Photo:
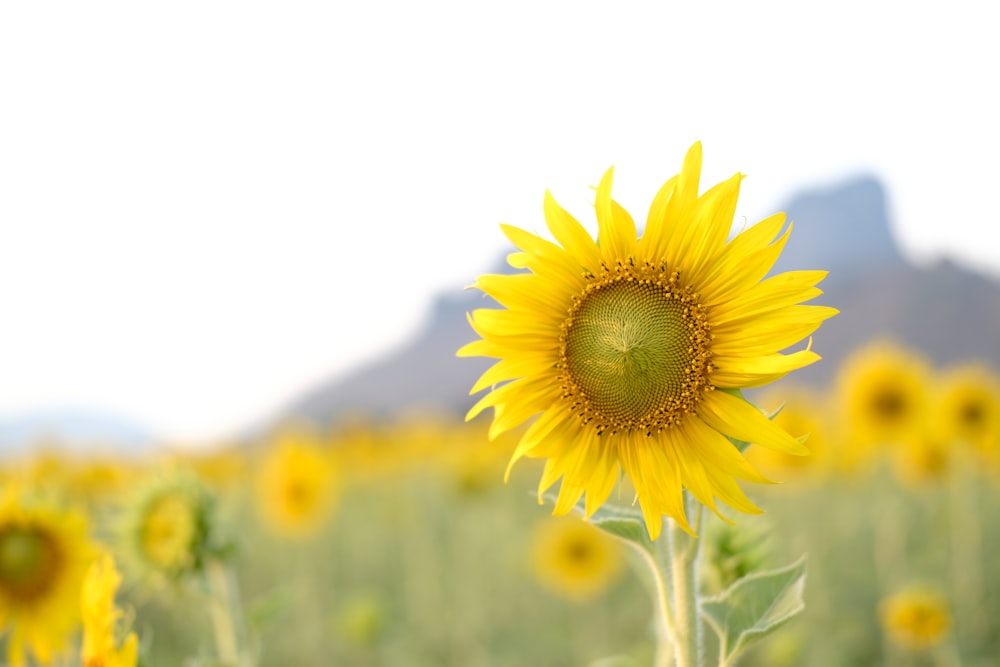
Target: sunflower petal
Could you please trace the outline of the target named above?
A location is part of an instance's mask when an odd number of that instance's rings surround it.
[[[786,432],[769,419],[757,408],[743,399],[722,391],[708,393],[701,402],[697,413],[700,418],[717,431],[745,442],[758,444],[785,453],[804,456],[810,452],[800,441]]]
[[[613,173],[613,167],[607,170],[598,185],[595,202],[595,206],[599,229],[598,240],[604,262],[610,266],[635,255],[636,249],[636,228],[631,216],[611,199],[611,192]]]
[[[576,259],[579,265],[594,272],[600,267],[600,252],[597,245],[583,226],[557,203],[549,191],[546,191],[544,199],[544,214],[549,230],[566,251]]]

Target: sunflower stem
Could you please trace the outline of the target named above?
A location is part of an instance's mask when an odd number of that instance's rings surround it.
[[[671,667],[673,658],[674,632],[667,581],[665,574],[669,569],[670,558],[669,548],[664,546],[666,539],[661,539],[653,544],[655,554],[652,554],[644,548],[628,541],[648,567],[651,576],[655,609],[656,649],[654,661],[654,667]]]
[[[702,634],[701,621],[698,606],[697,583],[697,564],[700,548],[700,542],[697,537],[687,533],[675,521],[669,520],[668,534],[670,553],[670,567],[672,580],[674,653],[677,667],[701,667]],[[690,496],[685,493],[686,514],[693,517],[693,528],[695,533],[699,531],[701,520],[701,505],[691,501]]]
[[[207,563],[205,568],[211,596],[209,607],[218,657],[223,664],[239,667],[250,667],[253,663],[241,648],[241,638],[244,634],[242,610],[232,573],[226,565],[217,558],[212,558]]]
[[[988,616],[980,612],[983,608],[982,537],[976,498],[977,486],[971,470],[966,467],[970,461],[960,458],[956,463],[960,466],[948,479],[948,492],[949,524],[951,535],[952,588],[954,592],[955,638],[959,646],[976,646],[988,634],[984,623]]]

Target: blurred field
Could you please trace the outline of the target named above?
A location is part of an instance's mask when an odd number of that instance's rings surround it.
[[[480,667],[650,665],[654,654],[650,599],[623,546],[598,534],[552,539],[577,518],[553,519],[534,497],[541,468],[537,461],[520,462],[505,486],[503,471],[516,439],[487,440],[485,418],[466,425],[445,416],[417,415],[390,423],[350,422],[315,427],[292,425],[257,442],[132,460],[72,456],[43,449],[3,464],[3,486],[31,502],[85,509],[93,538],[113,551],[124,572],[119,602],[141,640],[141,665],[212,665],[216,649],[206,587],[199,575],[151,573],[150,563],[135,555],[135,523],[122,518],[151,512],[150,489],[193,473],[213,499],[209,555],[232,568],[236,632],[262,666],[382,665]],[[846,368],[837,386],[813,392],[786,386],[753,399],[768,411],[786,403],[777,419],[794,434],[810,432],[814,457],[784,461],[750,449],[747,456],[781,485],[744,487],[767,513],[757,517],[729,513],[735,528],[713,518],[703,530],[703,586],[709,593],[755,568],[784,565],[808,553],[807,611],[740,663],[753,666],[1000,665],[1000,538],[1000,481],[996,467],[1000,406],[987,368],[972,385],[984,389],[959,408],[979,426],[981,438],[945,416],[952,379],[910,351],[893,373],[877,374],[872,360],[852,377]],[[943,602],[946,628],[915,647],[888,631],[887,598],[907,590],[933,590]],[[872,358],[893,359],[884,349]],[[624,490],[617,502],[632,501]]]

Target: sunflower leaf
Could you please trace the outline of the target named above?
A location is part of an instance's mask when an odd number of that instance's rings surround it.
[[[750,574],[736,581],[720,595],[705,599],[701,606],[701,613],[719,636],[720,646],[720,665],[731,665],[735,657],[750,646],[773,632],[804,610],[803,592],[806,575],[806,563],[804,557],[789,566]]]
[[[637,522],[632,519],[600,518],[594,516],[589,520],[593,525],[612,535],[628,542],[651,553],[653,548],[652,544],[648,537],[645,525],[641,520]]]
[[[644,519],[641,513],[633,508],[616,506],[603,505],[594,512],[588,520],[592,525],[649,553],[653,553],[653,545],[649,538]]]

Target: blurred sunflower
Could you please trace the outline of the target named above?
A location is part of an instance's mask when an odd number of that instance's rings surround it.
[[[239,445],[224,444],[194,455],[188,454],[186,464],[196,471],[198,477],[205,481],[210,487],[221,495],[241,488],[245,485],[249,470],[246,448]]]
[[[965,364],[951,369],[943,374],[940,382],[941,390],[937,404],[937,423],[943,437],[951,441],[959,441],[969,443],[980,453],[990,458],[995,457],[1000,449],[1000,381],[989,368],[981,364]]]
[[[587,522],[571,519],[562,519],[546,522],[536,532],[534,547],[534,568],[539,581],[547,588],[557,593],[579,601],[590,599],[604,591],[621,571],[623,559],[619,545],[610,537]]]
[[[114,560],[110,553],[105,553],[92,564],[83,583],[80,599],[83,624],[81,655],[83,667],[135,667],[137,663],[138,640],[135,632],[130,632],[119,642],[118,623],[123,613],[114,605],[114,597],[121,580],[121,576],[115,566]]]
[[[667,181],[654,198],[641,239],[631,216],[611,198],[612,170],[607,170],[596,190],[598,242],[546,192],[544,210],[548,228],[561,246],[514,227],[501,226],[510,240],[522,250],[509,256],[510,264],[529,273],[480,276],[475,285],[507,309],[476,309],[468,320],[481,339],[462,347],[457,354],[499,358],[474,386],[471,393],[494,387],[468,413],[469,420],[488,407],[494,407],[491,438],[539,415],[518,443],[510,464],[524,456],[547,457],[538,495],[562,477],[555,514],[567,514],[585,493],[585,514],[589,516],[609,497],[621,466],[631,478],[651,537],[657,538],[665,514],[689,531],[681,489],[686,488],[701,502],[716,511],[715,497],[741,511],[759,513],[734,480],[765,481],[728,437],[795,454],[805,454],[809,450],[742,398],[739,389],[766,384],[819,359],[810,349],[780,353],[808,336],[837,311],[827,307],[799,305],[821,293],[817,286],[825,271],[796,271],[765,278],[781,251],[789,234],[783,214],[774,215],[729,239],[741,178],[739,173],[700,196],[701,146],[698,142],[688,151],[680,174]]]
[[[84,503],[89,507],[98,507],[110,505],[127,489],[130,481],[135,475],[136,463],[106,457],[90,457],[83,460],[74,462],[70,475],[66,482],[66,489],[70,496]]]
[[[936,435],[931,429],[922,435],[912,438],[901,447],[895,449],[892,463],[894,471],[899,479],[905,484],[915,486],[942,481],[947,476],[954,458],[954,452],[947,441]]]
[[[7,631],[8,663],[15,667],[24,666],[28,650],[39,664],[50,664],[58,653],[66,649],[67,641],[80,622],[79,592],[86,570],[94,555],[93,547],[88,537],[87,519],[81,514],[25,505],[15,492],[8,490],[0,500],[0,632]]]
[[[884,630],[893,641],[904,648],[918,650],[937,645],[947,636],[951,626],[951,616],[945,600],[941,595],[926,589],[914,588],[899,592],[883,600],[879,609],[881,622]]]
[[[922,434],[927,426],[926,419],[929,404],[929,369],[926,360],[921,356],[889,341],[876,341],[856,350],[839,371],[837,380],[838,394],[847,418],[850,442],[864,457],[872,446],[908,442]]]
[[[318,435],[306,426],[286,427],[277,435],[274,442],[265,453],[258,472],[258,508],[264,518],[274,530],[284,535],[303,537],[314,534],[323,524],[333,506],[335,474],[329,452],[321,444]]]
[[[150,480],[127,502],[118,527],[118,534],[126,564],[141,578],[152,584],[158,584],[168,580],[176,581],[202,571],[208,558],[225,549],[219,542],[218,529],[214,509],[214,498],[195,477],[183,473]]]

